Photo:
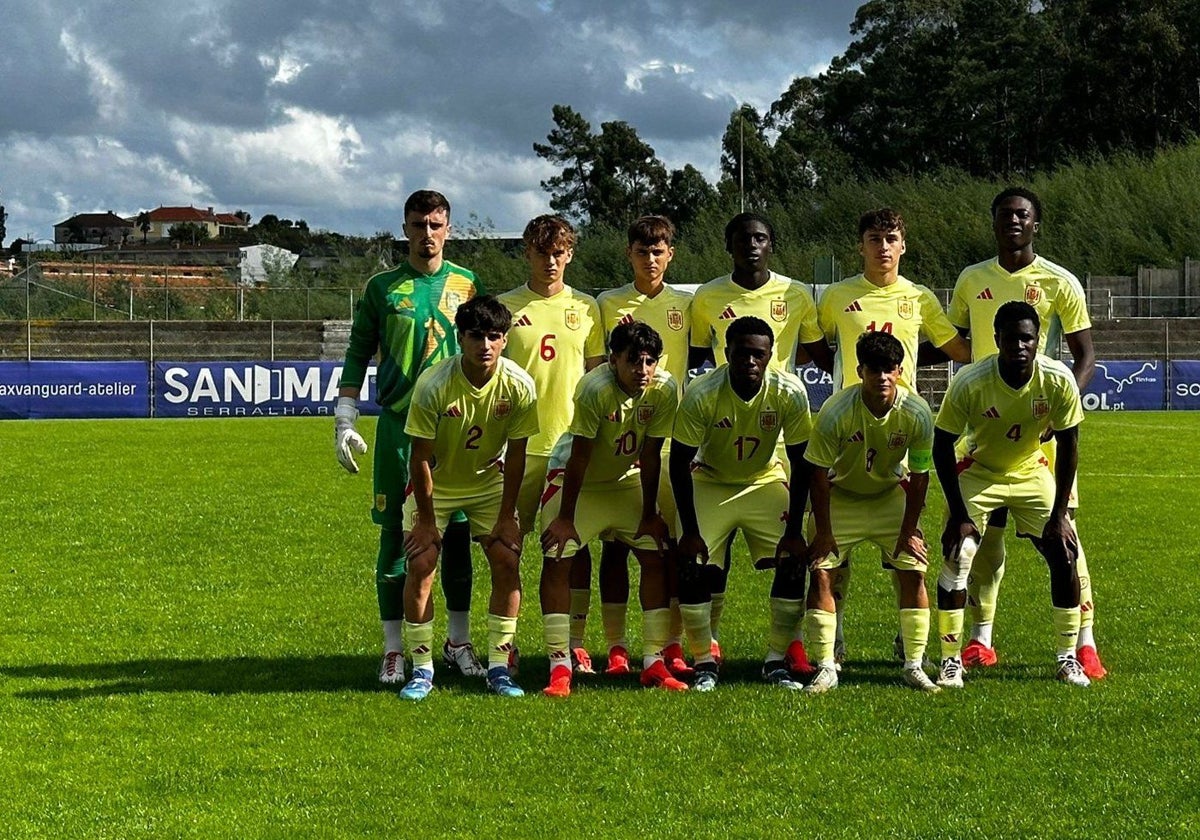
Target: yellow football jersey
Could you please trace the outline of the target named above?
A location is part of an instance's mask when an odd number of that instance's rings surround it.
[[[968,267],[961,272],[952,294],[949,316],[954,326],[970,330],[973,361],[982,360],[998,352],[993,323],[996,312],[1002,304],[1015,300],[1024,300],[1035,308],[1041,321],[1039,351],[1044,353],[1047,346],[1056,348],[1063,334],[1091,328],[1084,290],[1078,279],[1070,271],[1037,255],[1031,264],[1013,273],[1003,269],[996,257]]]
[[[792,372],[798,345],[820,341],[822,336],[812,295],[804,285],[788,277],[772,272],[768,281],[758,289],[750,290],[735,283],[729,274],[702,284],[693,297],[690,345],[699,348],[711,348],[717,365],[725,365],[725,334],[730,324],[739,317],[754,316],[766,322],[775,334],[772,366],[780,370]]]
[[[663,339],[663,353],[659,361],[659,369],[665,370],[675,379],[677,387],[681,390],[686,381],[690,331],[692,294],[665,284],[657,295],[648,298],[631,283],[619,288],[602,292],[597,299],[604,327],[605,337],[609,337],[618,324],[634,320],[642,321],[655,329]]]
[[[857,372],[856,341],[866,331],[881,331],[893,335],[905,347],[901,381],[910,387],[914,385],[918,345],[923,338],[938,348],[953,339],[958,333],[935,296],[927,287],[915,284],[900,275],[895,283],[880,288],[860,274],[830,285],[822,294],[818,306],[818,323],[826,339],[837,346],[833,376],[835,388],[853,385],[861,381]]]
[[[968,455],[997,482],[1004,483],[1029,475],[1042,467],[1041,435],[1049,428],[1064,430],[1080,425],[1084,417],[1074,374],[1060,361],[1040,355],[1035,357],[1034,375],[1024,387],[1014,391],[1000,377],[997,356],[963,366],[952,380],[937,415],[936,427],[957,435],[969,433],[973,442]]]
[[[819,467],[830,470],[833,485],[857,496],[875,496],[892,490],[909,473],[927,473],[932,465],[933,417],[927,402],[913,391],[899,386],[892,408],[881,418],[876,418],[868,409],[861,398],[861,386],[854,385],[837,392],[823,404],[814,422],[812,435],[805,453],[806,459]]]
[[[568,432],[559,439],[550,458],[550,470],[565,468],[575,435],[595,440],[584,481],[585,486],[592,488],[610,485],[614,487],[637,484],[640,479],[637,461],[646,437],[668,438],[671,434],[678,401],[678,391],[671,375],[660,369],[640,396],[631,397],[621,389],[611,364],[604,364],[587,373],[580,382],[575,394],[575,413]]]
[[[592,297],[568,287],[550,297],[543,297],[524,285],[497,296],[512,311],[513,319],[504,355],[518,363],[532,377],[537,389],[540,432],[527,444],[528,455],[548,456],[559,438],[569,427],[574,408],[573,397],[575,388],[585,372],[585,360],[605,355],[605,339],[598,306]]]
[[[757,485],[786,480],[787,476],[776,454],[777,443],[782,440],[785,445],[799,444],[809,440],[812,424],[807,396],[803,383],[793,374],[768,368],[757,395],[748,402],[742,400],[730,387],[727,364],[700,376],[688,386],[676,416],[674,439],[684,445],[698,447],[698,465],[693,475],[697,480],[722,484]]]
[[[501,357],[496,373],[482,388],[473,387],[462,371],[460,354],[432,366],[419,377],[414,389],[405,430],[410,437],[433,440],[435,461],[433,477],[436,494],[459,497],[478,493],[502,482],[499,463],[507,440],[530,438],[538,432],[537,397],[533,379],[513,361]]]

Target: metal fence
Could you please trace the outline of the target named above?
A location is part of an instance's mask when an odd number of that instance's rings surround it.
[[[174,284],[145,285],[120,281],[104,283],[82,280],[48,283],[23,278],[0,285],[0,320],[50,320],[130,321],[169,320],[217,321],[352,319],[354,307],[360,293],[357,289],[334,288],[284,288]]]

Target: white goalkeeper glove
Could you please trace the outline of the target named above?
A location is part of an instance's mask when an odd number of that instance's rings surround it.
[[[335,453],[338,461],[349,473],[358,474],[359,468],[354,457],[354,453],[365,454],[368,448],[366,442],[355,429],[355,423],[359,416],[356,399],[352,397],[339,397],[336,402],[335,415]]]

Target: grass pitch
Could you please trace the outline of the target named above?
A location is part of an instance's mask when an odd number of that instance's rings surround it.
[[[847,628],[851,657],[837,692],[812,698],[762,686],[756,679],[765,636],[768,576],[751,572],[743,549],[737,554],[722,634],[729,665],[715,694],[671,695],[594,677],[563,702],[538,696],[546,675],[536,597],[537,557],[527,551],[521,628],[523,701],[485,695],[481,682],[440,677],[433,697],[408,705],[374,683],[380,643],[373,585],[376,530],[369,524],[370,478],[344,475],[333,458],[329,419],[9,422],[0,427],[0,547],[0,837],[645,836],[816,836],[1121,837],[1200,836],[1200,704],[1195,693],[1200,579],[1195,567],[1200,496],[1191,454],[1200,450],[1200,416],[1177,414],[1091,415],[1082,430],[1082,530],[1095,580],[1100,648],[1112,675],[1085,691],[1053,681],[1047,574],[1031,548],[1013,540],[997,626],[1000,667],[969,676],[966,690],[927,697],[904,688],[890,653],[895,620],[890,583],[865,551],[856,561]],[[473,635],[483,644],[486,573],[478,556]],[[925,531],[937,534],[942,500],[933,488]],[[594,603],[588,642],[600,650],[599,609]]]

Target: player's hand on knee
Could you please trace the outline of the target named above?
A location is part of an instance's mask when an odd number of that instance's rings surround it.
[[[975,546],[969,547],[968,552],[973,557],[981,538],[980,532],[972,520],[968,519],[960,522],[950,520],[943,531],[941,539],[943,554],[944,558],[957,558],[963,553],[964,541],[973,540]]]
[[[645,536],[651,537],[655,542],[659,552],[665,552],[669,546],[670,534],[667,524],[660,513],[656,513],[651,517],[642,519],[634,536],[635,539]]]
[[[928,563],[927,547],[919,529],[909,532],[902,532],[898,539],[892,558],[896,559],[902,554],[911,555],[924,564]]]
[[[1064,514],[1060,516],[1052,516],[1044,527],[1041,540],[1045,546],[1053,546],[1064,553],[1065,557],[1073,562],[1078,556],[1078,541],[1073,525],[1068,515]]]
[[[503,547],[519,556],[521,552],[522,538],[519,525],[516,519],[512,517],[499,519],[488,536],[482,539],[482,546],[486,551],[494,542],[499,542]]]
[[[404,542],[405,554],[411,558],[421,556],[427,551],[440,552],[442,543],[441,535],[432,523],[417,522],[405,535]]]
[[[340,465],[353,475],[359,472],[359,468],[353,453],[363,454],[367,453],[367,444],[354,427],[359,415],[356,400],[352,397],[338,397],[335,409],[335,454]]]
[[[807,557],[809,568],[816,570],[819,564],[830,555],[839,556],[839,549],[832,533],[823,533],[819,531],[814,535],[812,543],[808,546]]]
[[[680,538],[676,554],[681,580],[687,579],[692,581],[693,575],[698,576],[701,567],[709,561],[707,547],[702,538],[697,534],[684,534]]]
[[[559,515],[550,523],[543,532],[541,538],[542,551],[545,556],[560,560],[568,543],[574,541],[576,545],[582,544],[574,522]]]

